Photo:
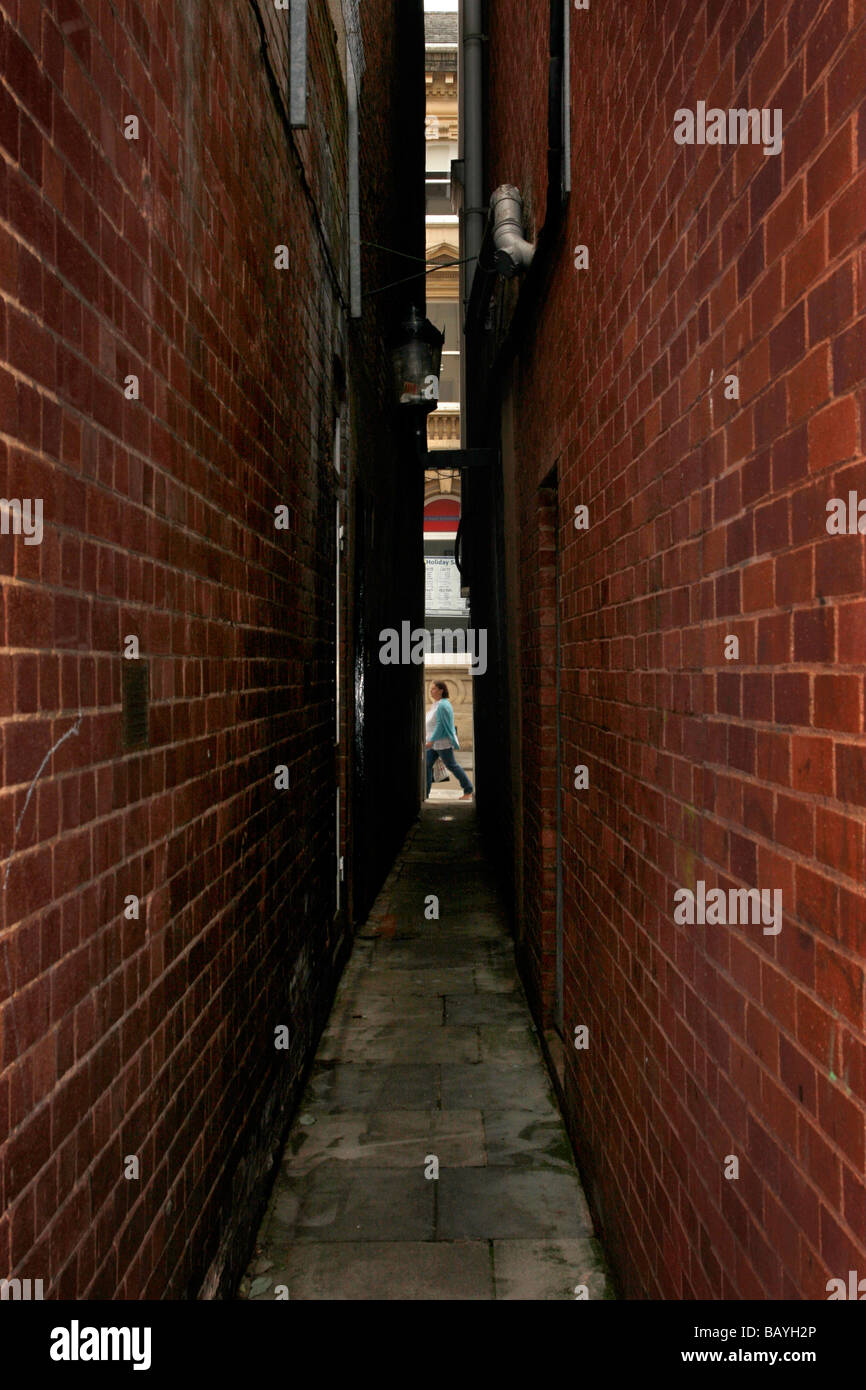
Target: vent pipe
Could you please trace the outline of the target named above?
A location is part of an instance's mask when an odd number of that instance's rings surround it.
[[[493,222],[492,231],[497,272],[506,278],[512,278],[531,265],[535,252],[535,246],[523,237],[523,202],[519,189],[510,185],[502,185],[491,195],[490,208]]]

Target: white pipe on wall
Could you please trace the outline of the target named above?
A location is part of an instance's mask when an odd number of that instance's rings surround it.
[[[490,205],[493,221],[493,236],[496,266],[499,273],[506,278],[511,278],[531,265],[535,252],[535,246],[523,238],[523,203],[521,194],[515,186],[501,185],[492,195]]]

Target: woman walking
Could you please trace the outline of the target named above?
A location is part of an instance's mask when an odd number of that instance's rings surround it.
[[[456,777],[463,789],[461,800],[472,800],[473,786],[462,767],[456,761],[453,750],[459,747],[448,686],[443,682],[434,682],[431,687],[431,695],[433,703],[426,713],[426,778],[428,799],[430,794],[435,760],[439,757],[447,769]]]

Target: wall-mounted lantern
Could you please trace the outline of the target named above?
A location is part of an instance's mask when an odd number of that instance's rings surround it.
[[[437,408],[439,397],[439,381],[444,334],[440,332],[426,319],[422,319],[413,305],[401,326],[392,348],[394,382],[399,405],[428,414]]]

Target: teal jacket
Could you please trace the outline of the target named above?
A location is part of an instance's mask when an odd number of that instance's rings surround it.
[[[453,707],[448,699],[444,698],[437,703],[437,716],[430,742],[434,743],[440,740],[449,739],[454,749],[460,748],[454,721]]]

